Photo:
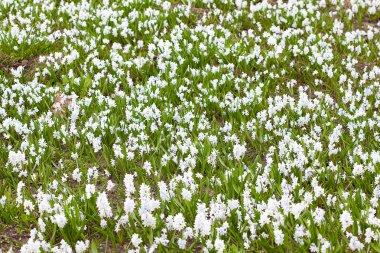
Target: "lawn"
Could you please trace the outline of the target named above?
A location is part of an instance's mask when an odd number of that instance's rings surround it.
[[[234,252],[380,252],[380,0],[267,0],[263,1],[223,0],[0,0],[0,252]]]

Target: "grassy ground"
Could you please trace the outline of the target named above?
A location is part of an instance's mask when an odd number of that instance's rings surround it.
[[[380,39],[379,34],[380,4],[376,0],[284,1],[197,0],[193,1],[114,0],[71,1],[55,0],[5,0],[0,5],[0,251],[43,252],[330,252],[364,251],[379,252],[380,143],[378,110],[380,105]]]

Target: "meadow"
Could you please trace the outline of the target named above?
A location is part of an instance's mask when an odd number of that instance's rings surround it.
[[[0,252],[77,252],[318,252],[380,252],[380,113],[380,0],[374,0],[245,0],[0,0]]]

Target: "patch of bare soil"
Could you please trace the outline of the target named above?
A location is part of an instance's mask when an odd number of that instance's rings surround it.
[[[35,56],[27,59],[19,60],[14,60],[11,58],[4,55],[1,55],[0,58],[0,69],[2,69],[8,71],[11,69],[17,68],[21,66],[24,67],[25,72],[35,68],[39,63],[38,61],[39,57],[40,56]]]
[[[193,7],[190,8],[191,12],[191,13],[195,14],[198,18],[199,19],[200,19],[209,12],[209,10],[205,8]],[[185,4],[181,3],[175,3],[171,5],[173,6],[171,7],[182,6],[186,6]]]
[[[12,247],[13,252],[19,252],[23,244],[26,243],[29,238],[29,233],[25,232],[23,232],[19,233],[16,228],[15,226],[11,226],[5,225],[0,231],[0,251],[6,252]]]
[[[126,252],[128,248],[128,245],[126,244],[124,245],[120,244],[116,244],[116,246],[112,246],[112,244],[101,243],[99,246],[99,252],[115,253],[122,252]]]

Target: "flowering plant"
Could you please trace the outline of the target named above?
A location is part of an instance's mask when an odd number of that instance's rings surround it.
[[[379,251],[380,143],[380,71],[379,0],[268,0],[258,1],[236,0],[187,0],[183,1],[135,0],[1,0],[0,8],[0,251],[43,252],[244,252],[310,252]],[[4,243],[2,237],[12,239]]]

